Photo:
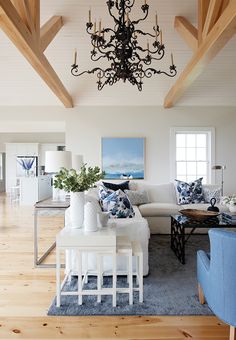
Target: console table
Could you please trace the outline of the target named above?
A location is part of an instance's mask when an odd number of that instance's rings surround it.
[[[38,215],[40,215],[40,212],[46,211],[50,211],[50,210],[54,212],[54,215],[57,211],[61,211],[64,212],[64,227],[65,225],[65,210],[70,207],[70,202],[69,200],[63,201],[54,201],[51,199],[48,199],[37,202],[36,203],[34,207],[34,265],[35,267],[48,268],[56,268],[56,264],[44,264],[43,262],[50,253],[55,247],[56,246],[56,242],[53,243],[44,253],[39,259],[38,254],[38,233],[39,229],[38,224]]]

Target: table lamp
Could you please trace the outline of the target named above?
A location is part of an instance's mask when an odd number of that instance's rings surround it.
[[[72,156],[70,151],[46,151],[45,154],[45,172],[54,174],[53,175],[53,181],[54,183],[55,174],[59,172],[61,168],[63,168],[70,169],[72,164]],[[53,188],[53,200],[56,201],[60,200],[60,189],[54,188],[54,185]]]
[[[83,160],[83,156],[81,155],[73,155],[72,158],[72,168],[76,170],[78,172],[79,172],[81,168],[84,163]]]
[[[224,165],[214,165],[216,166],[212,166],[212,170],[221,170],[221,194],[223,197],[224,191],[224,171],[226,168],[226,166]]]

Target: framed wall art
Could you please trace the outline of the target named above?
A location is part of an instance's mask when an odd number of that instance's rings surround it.
[[[102,140],[102,169],[105,173],[105,179],[111,179],[115,180],[122,179],[144,179],[145,171],[145,138],[123,138],[103,137]]]

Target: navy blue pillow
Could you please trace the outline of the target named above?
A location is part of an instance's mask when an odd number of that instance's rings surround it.
[[[105,187],[111,190],[115,191],[120,190],[124,191],[125,190],[129,190],[129,181],[126,181],[118,184],[105,182],[102,182]]]

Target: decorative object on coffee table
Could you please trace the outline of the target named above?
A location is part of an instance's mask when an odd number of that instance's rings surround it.
[[[207,219],[215,217],[219,215],[219,212],[211,211],[202,210],[194,209],[185,209],[178,211],[183,215],[193,219],[193,220],[202,221],[207,220]]]
[[[82,228],[84,221],[84,211],[85,197],[84,192],[89,189],[95,187],[96,182],[103,178],[104,173],[101,173],[100,168],[96,166],[95,168],[89,167],[87,168],[86,164],[83,164],[81,168],[79,174],[75,169],[67,170],[66,168],[62,168],[59,173],[55,176],[54,187],[71,193],[70,198],[70,212],[71,224],[73,228]]]
[[[209,206],[207,210],[210,211],[215,212],[219,212],[219,208],[215,206],[216,202],[216,198],[212,197],[214,198],[211,198],[210,202],[211,206],[210,207]]]

